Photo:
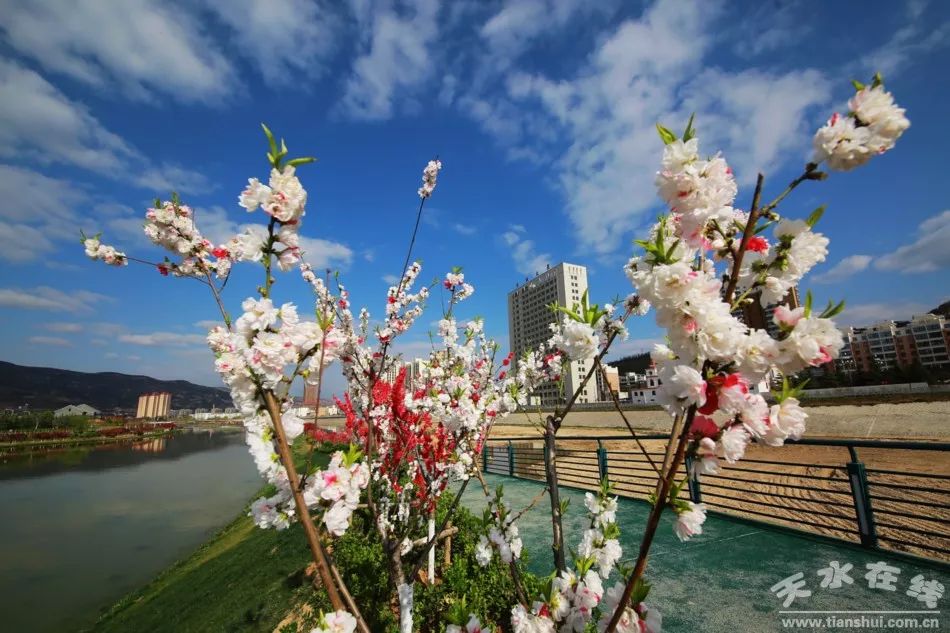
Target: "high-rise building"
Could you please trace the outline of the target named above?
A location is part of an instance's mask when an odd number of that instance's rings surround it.
[[[304,389],[303,404],[306,406],[318,406],[319,402],[318,385],[305,382]]]
[[[518,286],[508,294],[509,343],[516,359],[526,350],[535,350],[552,336],[549,326],[560,317],[549,307],[553,304],[570,307],[580,302],[584,293],[588,288],[586,267],[565,262],[549,268],[544,272]],[[563,375],[563,394],[556,384],[550,383],[540,386],[535,395],[540,397],[540,404],[545,405],[555,404],[573,393],[591,367],[591,360],[572,361]],[[596,381],[590,380],[578,397],[578,403],[597,402],[597,390]]]
[[[156,392],[139,395],[137,406],[136,418],[153,419],[169,417],[171,396],[170,392]]]

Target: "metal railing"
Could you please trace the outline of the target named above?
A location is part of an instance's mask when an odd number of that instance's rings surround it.
[[[781,449],[752,445],[739,463],[729,465],[720,459],[721,472],[694,478],[687,463],[683,465],[677,478],[688,477],[689,498],[715,512],[830,537],[873,549],[877,548],[950,562],[950,442],[824,439],[808,438],[789,442]],[[654,491],[657,477],[652,464],[629,435],[621,436],[575,436],[558,438],[557,470],[560,485],[594,491],[600,479],[608,476],[619,496],[644,500]],[[486,472],[540,481],[545,481],[543,439],[537,437],[488,438],[482,454],[482,467]],[[661,465],[668,434],[639,434],[653,463]]]

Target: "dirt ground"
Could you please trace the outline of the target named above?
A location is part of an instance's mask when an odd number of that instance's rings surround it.
[[[863,405],[809,406],[806,400],[804,404],[809,414],[807,436],[812,437],[903,439],[950,439],[950,399],[936,401]],[[626,430],[616,411],[574,411],[566,418],[564,432],[574,428],[584,429],[573,434],[588,434],[592,432],[610,434],[619,429]],[[653,432],[669,432],[670,418],[663,411],[636,409],[623,412],[635,429]],[[518,413],[510,416],[492,433],[497,437],[507,433],[524,434],[518,428],[529,429],[538,423],[537,414]]]

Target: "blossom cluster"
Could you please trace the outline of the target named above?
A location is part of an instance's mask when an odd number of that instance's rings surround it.
[[[93,260],[99,260],[109,265],[118,266],[123,266],[128,264],[127,256],[123,252],[117,251],[114,247],[102,244],[97,236],[93,237],[82,239],[86,255]]]
[[[357,626],[356,618],[351,614],[344,610],[338,610],[332,613],[322,615],[320,623],[317,628],[312,629],[310,633],[354,633]]]
[[[655,308],[657,324],[667,330],[668,345],[656,345],[651,355],[659,374],[658,402],[672,415],[682,415],[693,409],[690,452],[697,472],[717,472],[720,456],[731,463],[741,458],[750,440],[776,445],[802,434],[805,415],[793,398],[771,407],[754,386],[778,372],[787,376],[837,357],[843,342],[831,319],[805,311],[774,311],[781,335],[775,339],[764,329],[749,328],[736,314],[737,307],[727,295],[715,262],[724,260],[729,274],[749,215],[733,208],[736,189],[731,170],[720,155],[706,161],[698,156],[698,139],[673,140],[667,144],[657,182],[659,194],[670,205],[671,213],[654,224],[649,240],[640,241],[647,254],[630,259],[625,270],[641,297]],[[827,252],[827,239],[811,230],[811,223],[778,219],[775,229],[776,247],[754,234],[753,248],[747,252],[736,286],[747,294],[757,293],[764,306],[780,300]],[[700,532],[705,515],[702,506],[670,500],[678,515],[676,534],[684,539]],[[721,426],[711,417],[717,414],[726,418]]]
[[[614,570],[622,554],[619,538],[619,528],[616,522],[617,501],[608,482],[604,479],[597,494],[585,493],[585,505],[588,511],[589,527],[583,534],[575,556],[574,569],[562,571],[551,580],[543,600],[534,603],[530,611],[520,604],[512,609],[511,623],[514,631],[528,633],[561,631],[567,633],[580,633],[595,625],[599,631],[604,631],[614,611],[619,595],[623,592],[624,582],[620,581],[609,592],[605,592],[604,583]],[[634,610],[628,609],[617,630],[641,633],[641,618],[638,614],[647,612],[638,601]],[[604,602],[607,595],[614,595],[613,606]]]
[[[231,240],[228,245],[236,260],[258,262],[268,253],[275,254],[278,266],[283,271],[293,270],[299,263],[302,255],[299,239],[299,230],[305,211],[307,193],[296,176],[295,167],[287,165],[282,169],[272,168],[268,185],[264,185],[256,178],[249,179],[248,184],[239,197],[239,205],[251,213],[259,208],[270,217],[276,230],[269,235],[256,228],[249,228]]]
[[[430,160],[424,169],[423,174],[423,183],[418,192],[419,197],[424,200],[431,196],[436,186],[438,174],[442,168],[442,164],[440,160]]]
[[[477,563],[484,567],[490,563],[493,556],[493,550],[497,550],[500,558],[504,563],[508,564],[520,559],[523,547],[515,516],[509,513],[502,500],[502,492],[499,488],[494,499],[490,499],[487,507],[484,512],[484,522],[488,528],[488,533],[481,535],[476,546],[475,554]]]
[[[281,423],[287,439],[290,443],[304,431],[304,422],[291,409],[292,400],[286,395],[287,373],[294,377],[303,366],[319,358],[317,354],[326,338],[323,330],[316,322],[300,319],[294,304],[286,303],[277,308],[269,298],[247,298],[242,305],[244,312],[235,322],[233,330],[216,326],[208,335],[209,344],[216,357],[215,367],[231,391],[232,400],[244,417],[247,444],[259,471],[266,480],[278,489],[275,495],[258,499],[252,504],[251,513],[259,527],[285,528],[293,519],[293,502],[287,473],[275,449],[275,429],[262,397],[263,390],[280,394]],[[337,451],[326,470],[314,472],[306,482],[304,497],[310,507],[326,506],[323,519],[329,532],[338,536],[345,532],[362,491],[368,483],[368,465]],[[333,352],[323,349],[320,355],[324,364],[334,360]]]
[[[831,169],[843,171],[851,170],[868,162],[872,157],[890,150],[910,124],[904,114],[905,110],[895,103],[892,94],[885,90],[879,75],[870,87],[856,83],[856,93],[848,102],[849,111],[847,115],[833,114],[825,125],[817,131],[813,141],[814,149],[814,162],[819,163],[825,161]]]
[[[147,210],[144,231],[149,240],[181,258],[179,262],[168,260],[158,265],[159,272],[164,275],[171,273],[176,276],[202,276],[213,273],[220,279],[226,278],[230,271],[232,263],[230,251],[224,246],[216,246],[202,235],[195,224],[193,211],[189,206],[181,204],[176,195],[172,200],[163,202],[156,200],[155,206]]]

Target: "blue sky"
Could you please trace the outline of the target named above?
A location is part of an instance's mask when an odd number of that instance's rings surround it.
[[[844,110],[852,77],[867,78],[879,69],[913,124],[894,150],[857,171],[805,186],[784,205],[785,214],[803,216],[820,203],[829,207],[820,227],[831,239],[831,256],[806,282],[820,300],[845,298],[850,306],[841,321],[858,324],[925,311],[948,298],[950,208],[945,183],[950,6],[942,2],[796,3],[655,3],[522,0],[515,2],[336,2],[213,0],[188,3],[130,0],[118,3],[10,0],[0,14],[0,305],[2,360],[83,370],[112,370],[217,384],[202,336],[215,308],[201,284],[164,278],[143,266],[117,270],[85,260],[77,239],[80,227],[137,256],[157,257],[141,234],[141,216],[150,200],[175,188],[194,209],[205,234],[223,241],[243,223],[260,220],[235,203],[248,176],[266,177],[261,120],[287,139],[292,154],[315,154],[321,161],[300,171],[310,195],[303,231],[309,261],[341,270],[355,303],[380,314],[388,277],[399,273],[412,223],[421,168],[437,153],[445,167],[423,222],[417,250],[427,280],[458,264],[477,289],[462,316],[484,315],[489,333],[507,343],[506,292],[545,264],[565,260],[588,265],[593,299],[603,302],[632,291],[621,270],[636,238],[662,209],[652,184],[662,147],[652,125],[658,120],[678,130],[694,110],[703,152],[723,151],[741,180],[739,207],[747,205],[757,169],[766,172],[766,193],[776,194],[807,160],[812,133],[835,110]],[[649,317],[631,325],[631,338],[614,356],[644,349],[661,335]],[[244,268],[229,284],[226,300],[234,310],[257,282],[257,269]],[[436,304],[401,348],[410,355],[424,350],[427,326],[439,317]],[[310,295],[292,274],[279,280],[278,297],[306,305]]]

